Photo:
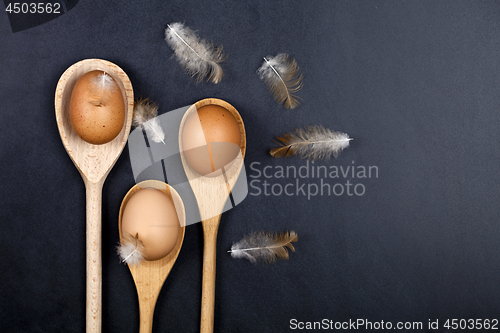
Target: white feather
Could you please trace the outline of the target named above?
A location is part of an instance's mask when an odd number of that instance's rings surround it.
[[[210,43],[198,37],[190,28],[185,26],[181,23],[173,23],[167,25],[165,32],[165,40],[173,50],[178,61],[191,76],[196,76],[198,82],[206,77],[214,83],[218,83],[221,79],[223,75],[223,71],[219,63],[224,60],[224,56],[222,52],[222,47],[217,47]]]
[[[301,158],[312,160],[327,159],[332,156],[337,157],[342,150],[348,147],[352,139],[345,133],[330,130],[319,125],[302,128],[297,128],[294,132],[286,134],[277,138],[282,143],[281,147],[272,149],[270,154],[275,157],[283,157],[295,155]]]
[[[156,104],[151,102],[147,99],[142,99],[136,101],[134,105],[133,126],[143,128],[146,132],[148,139],[158,143],[161,142],[165,144],[164,140],[165,136],[164,132],[160,124],[159,119],[157,116],[158,108]]]
[[[120,257],[122,262],[129,264],[136,265],[140,264],[144,259],[142,252],[144,248],[143,244],[138,238],[134,237],[127,233],[124,236],[119,246],[117,246],[117,251]]]
[[[93,77],[91,80],[91,84],[96,88],[103,91],[110,91],[117,88],[117,84],[116,83],[111,76],[106,73],[104,71],[98,75]]]
[[[298,235],[293,231],[277,234],[270,232],[259,231],[244,236],[239,242],[233,244],[230,251],[232,258],[244,258],[249,260],[254,263],[259,262],[263,262],[270,263],[280,259],[286,260],[289,257],[288,250],[294,251],[294,246],[290,243],[298,241]]]
[[[281,53],[273,57],[271,56],[264,57],[264,62],[258,70],[257,72],[262,80],[263,80],[270,90],[273,96],[278,103],[283,103],[286,108],[292,109],[298,106],[299,102],[294,94],[302,88],[302,77],[297,62],[287,54]]]
[[[160,125],[158,116],[148,121],[143,124],[144,128],[149,139],[153,141],[158,143],[161,142],[165,145],[164,138],[164,133]]]

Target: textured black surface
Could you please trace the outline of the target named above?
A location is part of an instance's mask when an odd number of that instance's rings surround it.
[[[292,318],[302,321],[365,319],[373,321],[417,321],[440,320],[440,331],[446,318],[497,318],[500,312],[499,209],[500,122],[500,3],[496,1],[157,1],[151,2],[80,1],[70,12],[42,25],[13,34],[6,12],[0,13],[1,188],[0,211],[0,326],[2,332],[85,332],[85,192],[83,182],[61,143],[54,116],[54,92],[59,77],[71,64],[86,58],[102,58],[118,64],[130,77],[136,97],[148,97],[160,104],[160,114],[211,96],[229,101],[240,111],[246,125],[248,146],[245,161],[249,178],[283,186],[297,179],[267,179],[250,167],[302,166],[307,164],[299,159],[276,160],[267,155],[273,138],[301,126],[318,124],[348,133],[355,140],[337,159],[313,164],[324,166],[378,166],[378,179],[322,179],[331,183],[362,183],[367,191],[361,196],[273,196],[257,195],[254,188],[242,204],[222,216],[218,242],[215,323],[215,332],[288,332]],[[135,184],[126,148],[105,182],[103,196],[103,332],[138,332],[139,322],[135,287],[128,268],[120,263],[114,249],[118,241],[117,213],[124,194]],[[157,302],[153,332],[195,332],[199,330],[201,283],[202,237],[200,224],[187,227],[183,248]],[[205,38],[223,45],[228,57],[224,64],[225,76],[220,84],[196,83],[179,67],[163,38],[165,24],[181,20]],[[295,230],[300,237],[291,260],[268,266],[255,266],[246,261],[233,259],[225,252],[246,233],[262,229],[274,231]],[[297,60],[305,77],[300,108],[290,111],[276,104],[255,72],[266,55],[287,52]],[[319,184],[322,178],[298,179],[303,185]]]

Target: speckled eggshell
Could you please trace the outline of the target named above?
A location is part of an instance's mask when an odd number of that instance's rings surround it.
[[[131,196],[124,209],[121,228],[123,234],[128,233],[133,236],[137,235],[139,240],[143,243],[144,247],[143,257],[147,260],[157,260],[162,258],[169,254],[175,246],[179,234],[180,226],[178,216],[173,201],[166,194],[159,190],[147,188],[148,189],[141,189]]]
[[[182,138],[182,145],[186,159],[191,168],[200,174],[206,176],[217,175],[216,171],[225,166],[228,167],[237,156],[240,149],[241,138],[239,125],[231,112],[220,106],[216,105],[207,105],[198,109],[196,113],[191,114],[186,121],[183,129]]]
[[[104,74],[104,71],[92,71],[83,75],[76,83],[72,91],[69,109],[69,114],[70,122],[75,132],[79,136],[85,141],[92,144],[103,144],[111,141],[119,134],[123,126],[125,119],[125,105],[121,90],[116,82],[112,77],[106,74],[111,80],[107,89],[103,89],[96,87],[95,82],[97,76]]]

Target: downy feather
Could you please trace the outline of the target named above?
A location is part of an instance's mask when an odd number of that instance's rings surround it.
[[[286,157],[295,155],[301,158],[312,160],[328,159],[332,156],[337,157],[340,152],[347,147],[352,139],[346,134],[341,132],[333,131],[320,125],[316,125],[303,128],[297,128],[294,132],[286,134],[277,138],[281,147],[271,149],[270,154],[274,157]]]
[[[102,97],[107,97],[113,90],[118,89],[118,86],[114,80],[110,75],[103,71],[96,76],[95,76],[90,79],[91,87],[93,93]]]
[[[165,143],[164,141],[165,135],[160,125],[159,119],[157,115],[158,113],[158,107],[155,102],[150,102],[147,98],[145,99],[136,100],[134,104],[133,126],[138,127],[142,127],[146,132],[148,139],[158,143],[161,142]]]
[[[91,79],[92,84],[96,87],[103,89],[107,89],[114,88],[116,85],[114,80],[108,74],[103,71],[103,72],[96,76]]]
[[[277,261],[278,259],[287,260],[289,257],[288,249],[294,252],[295,250],[291,243],[298,240],[297,234],[293,231],[277,234],[270,232],[261,231],[248,234],[238,242],[233,244],[230,251],[232,258],[245,258],[254,263],[258,262],[271,263]]]
[[[294,94],[301,89],[303,76],[299,72],[299,67],[296,61],[287,54],[281,53],[274,57],[270,56],[264,57],[264,61],[260,68],[257,71],[261,79],[263,80],[270,90],[275,100],[279,103],[284,103],[285,108],[292,109],[299,105],[297,98]]]
[[[125,233],[123,236],[119,246],[117,246],[117,251],[120,257],[122,262],[129,264],[136,265],[140,264],[144,259],[143,255],[144,247],[143,243],[138,238],[138,233],[135,237],[128,233]]]
[[[222,67],[219,65],[225,58],[222,51],[222,46],[217,46],[202,39],[197,36],[194,31],[180,23],[167,24],[165,32],[165,40],[173,50],[178,61],[191,76],[195,77],[198,82],[207,77],[207,80],[217,83],[222,79],[223,73]]]

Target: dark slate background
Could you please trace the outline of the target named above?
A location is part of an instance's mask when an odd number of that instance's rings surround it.
[[[130,77],[136,97],[147,97],[159,103],[161,114],[207,97],[224,98],[240,111],[246,126],[248,147],[245,162],[249,179],[267,180],[249,167],[257,161],[261,166],[305,166],[305,161],[296,158],[276,160],[268,155],[274,137],[302,126],[318,124],[348,133],[355,140],[337,159],[314,163],[327,166],[378,166],[379,178],[349,180],[366,186],[364,196],[265,196],[252,189],[244,202],[222,216],[218,245],[215,321],[215,332],[289,332],[291,319],[306,321],[363,319],[388,322],[440,320],[440,330],[447,318],[498,318],[500,311],[499,211],[500,117],[500,2],[494,1],[174,1],[122,2],[81,1],[70,11],[44,24],[13,34],[6,12],[0,13],[1,186],[0,213],[0,325],[2,332],[85,332],[85,192],[83,182],[61,143],[54,115],[54,91],[60,75],[72,64],[85,58],[102,58],[118,64]],[[120,202],[134,182],[127,147],[109,175],[103,189],[103,332],[137,332],[139,327],[137,296],[130,272],[114,252],[119,239],[117,221]],[[201,224],[187,227],[183,249],[157,301],[153,332],[198,332],[200,318],[202,243]],[[182,21],[205,38],[223,46],[228,58],[224,64],[225,76],[220,84],[196,83],[179,67],[163,37],[166,23]],[[290,260],[267,266],[232,259],[226,252],[242,235],[261,229],[272,231],[296,230],[300,238]],[[305,77],[300,106],[291,112],[276,103],[256,74],[264,56],[287,52],[297,60]],[[267,179],[270,183],[285,185],[297,179]],[[298,179],[305,184],[321,182],[317,179]],[[347,179],[325,179],[333,184]]]

